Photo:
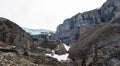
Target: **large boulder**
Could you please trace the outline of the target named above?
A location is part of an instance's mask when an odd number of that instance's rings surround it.
[[[62,44],[60,44],[60,46],[59,44],[55,50],[55,54],[62,55],[67,53],[67,50],[66,50],[64,45]]]

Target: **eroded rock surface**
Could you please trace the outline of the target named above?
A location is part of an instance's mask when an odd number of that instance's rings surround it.
[[[48,50],[49,53],[51,51],[48,49],[43,48],[40,46],[39,46],[35,43],[33,41],[30,35],[27,33],[16,24],[9,20],[4,18],[0,18],[0,66],[64,66],[64,64],[60,62],[56,59],[45,55],[45,54]]]
[[[14,48],[21,53],[22,53],[26,50],[30,50],[30,46],[32,45],[32,40],[30,36],[28,35],[30,34],[28,34],[17,25],[11,21],[7,19],[3,18],[0,18],[0,45],[1,47],[5,47],[8,48],[6,47],[11,48],[9,47]]]
[[[94,30],[90,30],[86,32],[88,33],[81,34],[84,35],[79,39],[77,43],[73,45],[72,46],[70,49],[69,54],[70,52],[70,56],[69,57],[74,61],[78,63],[78,66],[119,66],[120,64],[120,52],[119,54],[120,50],[120,24],[113,24],[109,23],[111,24],[106,23],[108,24],[103,24],[98,27]]]
[[[64,24],[60,24],[57,28],[56,35],[58,40],[59,38],[60,40],[68,45],[73,43],[77,41],[80,36],[80,32],[81,33],[87,30],[92,29],[93,29],[98,25],[102,23],[108,22],[109,21],[114,17],[120,16],[120,1],[118,0],[106,0],[108,1],[104,3],[100,9],[97,9],[90,11],[82,13],[78,13],[78,14],[70,18],[66,19],[63,23]]]

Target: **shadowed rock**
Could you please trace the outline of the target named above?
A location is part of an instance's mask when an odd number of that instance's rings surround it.
[[[98,26],[95,30],[91,30],[89,31],[84,33],[82,37],[80,37],[77,43],[73,45],[72,46],[69,51],[70,55],[68,56],[74,61],[78,63],[78,66],[80,65],[81,66],[119,66],[120,64],[120,56],[119,58],[120,54],[120,43],[119,45],[120,41],[120,24],[116,24],[118,25],[114,24],[109,23],[105,24],[99,25],[99,28]]]
[[[0,17],[0,43],[1,41],[4,45],[5,46],[12,46],[10,47],[15,46],[16,50],[20,52],[21,53],[22,53],[26,50],[30,50],[30,46],[32,45],[32,41],[30,36],[28,35],[30,34],[28,34],[18,26],[18,25],[7,19],[3,18]]]

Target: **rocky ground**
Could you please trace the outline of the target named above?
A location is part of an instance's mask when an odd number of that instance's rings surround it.
[[[27,56],[23,55],[19,55],[15,53],[11,52],[0,52],[0,66],[64,66],[64,64],[58,61],[57,60],[57,59],[49,57],[50,56],[39,56],[41,55],[37,56],[31,55]]]

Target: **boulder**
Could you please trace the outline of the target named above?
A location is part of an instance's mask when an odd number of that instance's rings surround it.
[[[59,44],[55,50],[55,54],[62,55],[67,53],[67,51],[64,46],[65,45],[61,44],[60,45]]]

